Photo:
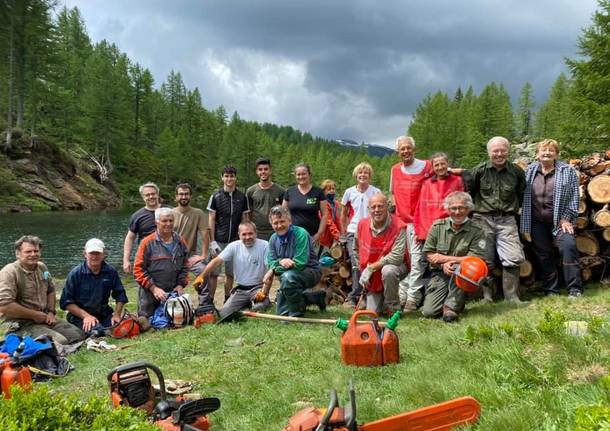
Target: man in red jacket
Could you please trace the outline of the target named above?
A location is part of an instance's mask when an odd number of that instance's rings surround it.
[[[433,175],[432,166],[429,160],[420,160],[415,158],[415,142],[412,137],[401,136],[396,139],[396,148],[401,160],[391,168],[390,189],[393,196],[397,216],[406,226],[406,247],[411,259],[410,275],[401,282],[399,292],[401,302],[404,306],[404,312],[412,312],[416,310],[423,297],[423,282],[422,278],[425,268],[422,250],[422,245],[425,238],[419,238],[415,233],[413,221],[415,209],[418,203],[423,182]]]
[[[399,283],[408,273],[407,267],[408,259],[405,250],[406,232],[404,223],[397,217],[389,213],[388,200],[384,194],[378,193],[371,197],[369,201],[369,209],[370,217],[363,218],[359,222],[355,236],[355,256],[361,273],[360,283],[367,292],[366,299],[367,309],[372,310],[379,314],[391,315],[394,311],[400,311],[401,307],[398,292]]]

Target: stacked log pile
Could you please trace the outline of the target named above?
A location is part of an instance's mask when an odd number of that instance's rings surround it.
[[[351,268],[351,263],[345,246],[336,242],[330,250],[330,256],[337,262],[330,267],[322,268],[322,277],[319,285],[326,290],[327,305],[340,305],[344,303],[351,288],[352,283]]]
[[[610,257],[610,148],[603,153],[594,153],[578,159],[574,159],[569,162],[576,170],[579,176],[579,193],[580,197],[578,215],[576,222],[577,235],[576,240],[576,245],[581,256],[580,261],[583,281],[591,280],[596,273],[602,276],[604,272],[609,273],[605,269]]]

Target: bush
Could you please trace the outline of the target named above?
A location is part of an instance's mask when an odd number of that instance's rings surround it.
[[[112,409],[107,401],[95,397],[86,401],[78,400],[75,395],[66,398],[62,395],[53,393],[45,386],[37,386],[33,392],[25,392],[19,388],[14,388],[12,399],[0,401],[0,428],[4,431],[32,430],[41,431],[50,430],[75,431],[80,430],[129,431],[158,431],[157,427],[146,421],[142,412],[138,410],[127,408]]]

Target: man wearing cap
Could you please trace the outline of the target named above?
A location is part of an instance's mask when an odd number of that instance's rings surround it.
[[[38,237],[27,235],[22,237],[15,242],[15,252],[17,260],[4,266],[0,272],[0,312],[8,326],[7,332],[12,332],[22,336],[28,335],[34,337],[45,335],[51,336],[53,340],[61,344],[71,344],[84,339],[84,333],[77,327],[67,322],[57,320],[55,307],[56,303],[55,288],[52,278],[45,264],[40,261],[42,242]]]
[[[85,260],[79,265],[72,269],[68,275],[60,300],[60,307],[68,312],[67,321],[80,328],[87,334],[107,328],[121,321],[123,307],[128,301],[123,285],[116,269],[105,262],[106,253],[104,244],[100,239],[92,238],[86,242],[84,253]],[[108,304],[111,294],[116,302],[116,311],[112,309]]]
[[[458,313],[463,310],[466,298],[466,293],[457,287],[452,279],[456,266],[467,256],[484,257],[486,248],[485,234],[478,224],[474,224],[467,216],[474,206],[470,194],[463,192],[457,191],[449,194],[445,199],[443,205],[449,216],[435,221],[429,231],[423,250],[429,263],[432,274],[430,281],[426,287],[424,301],[421,309],[423,316],[432,318],[441,316],[444,322],[455,322],[458,318]]]

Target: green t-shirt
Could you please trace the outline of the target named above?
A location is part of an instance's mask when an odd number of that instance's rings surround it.
[[[257,228],[257,237],[261,239],[268,240],[273,232],[273,230],[269,222],[268,216],[272,207],[282,204],[283,197],[285,190],[274,182],[271,187],[267,189],[262,189],[259,184],[255,184],[247,189],[246,194],[251,212],[251,219]]]

